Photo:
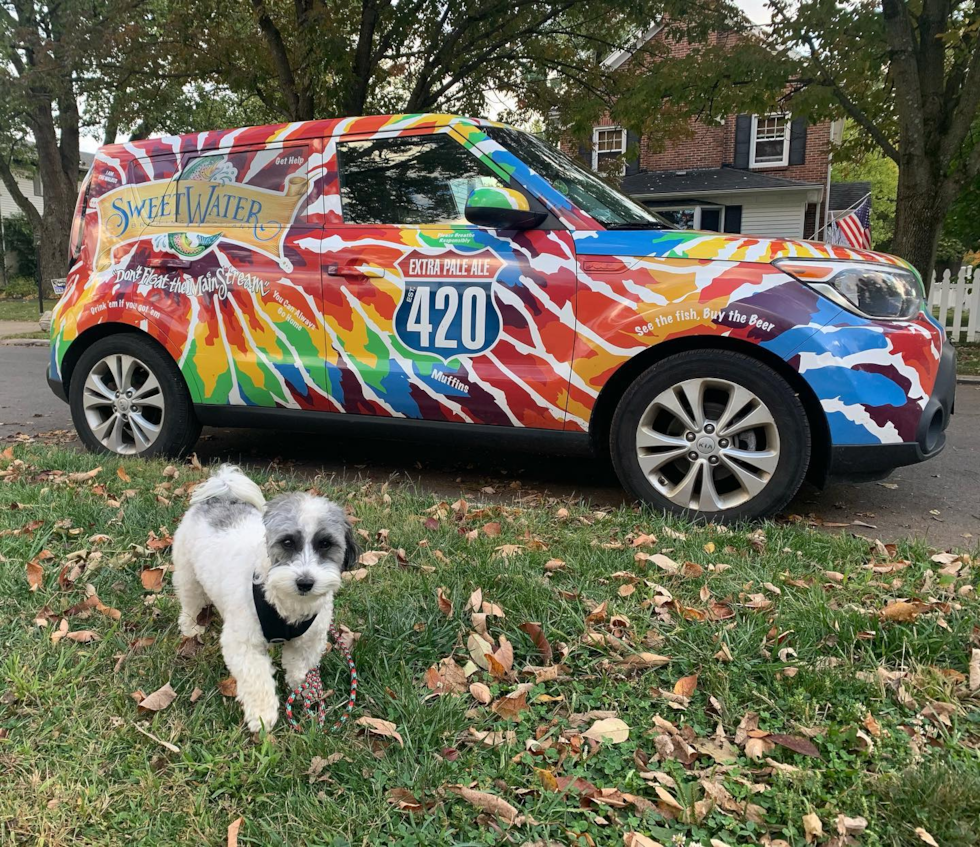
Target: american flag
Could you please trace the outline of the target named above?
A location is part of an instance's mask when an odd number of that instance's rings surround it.
[[[871,249],[871,226],[870,222],[871,210],[870,195],[862,201],[860,205],[832,223],[831,228],[831,242],[839,245],[862,249]]]

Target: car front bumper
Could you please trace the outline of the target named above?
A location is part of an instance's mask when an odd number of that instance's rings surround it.
[[[956,379],[956,353],[952,344],[946,339],[942,347],[937,375],[932,393],[924,407],[917,429],[915,441],[886,444],[834,445],[831,450],[829,476],[835,481],[858,481],[884,477],[895,468],[924,461],[937,455],[944,449],[946,440],[945,432],[954,411]]]

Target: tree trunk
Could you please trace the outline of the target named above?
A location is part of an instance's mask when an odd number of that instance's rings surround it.
[[[69,241],[74,209],[74,200],[71,204],[59,203],[48,203],[46,199],[40,232],[35,232],[39,271],[45,293],[51,291],[51,280],[66,277],[69,261]]]
[[[940,187],[928,172],[928,165],[923,162],[905,161],[900,163],[896,207],[895,228],[891,251],[910,262],[919,271],[928,294],[931,283],[937,251],[938,243],[947,209],[940,207]]]

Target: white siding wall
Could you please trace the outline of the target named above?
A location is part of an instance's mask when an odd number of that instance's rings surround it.
[[[806,205],[806,195],[802,193],[776,191],[769,193],[757,193],[745,192],[741,194],[743,207],[742,218],[742,233],[767,237],[804,238],[804,220]]]
[[[5,186],[0,181],[0,213],[4,219],[6,219],[16,214],[20,214],[21,210],[7,191]],[[24,194],[35,206],[40,211],[43,207],[43,199],[39,196],[35,196],[33,180],[30,177],[18,175],[17,183],[19,187]]]

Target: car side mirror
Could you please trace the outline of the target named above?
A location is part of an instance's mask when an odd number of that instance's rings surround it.
[[[547,218],[547,212],[531,210],[527,198],[519,192],[511,189],[498,187],[482,187],[474,190],[467,199],[464,214],[467,221],[477,226],[503,230],[521,230],[528,229],[541,225]]]

